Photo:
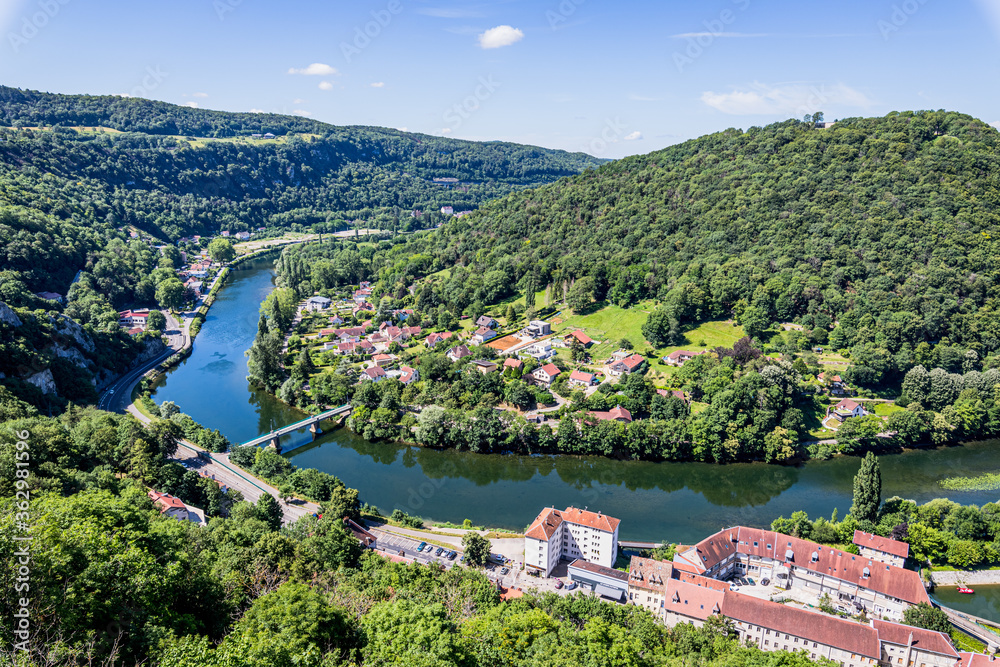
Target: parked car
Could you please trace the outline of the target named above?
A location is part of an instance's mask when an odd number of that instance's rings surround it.
[[[427,546],[426,542],[421,542],[417,548],[418,553],[419,552],[424,550],[423,549]]]
[[[573,581],[571,581],[565,586],[566,590],[573,590],[577,588],[577,583]]]
[[[500,571],[501,573],[501,575],[505,575],[509,573],[510,569],[506,567],[502,567]]]
[[[562,580],[558,579],[557,579],[555,583],[555,589],[559,589],[563,588],[564,584]]]
[[[447,558],[450,560],[454,560],[457,556],[457,552],[453,550],[448,553],[448,554]]]
[[[756,584],[753,578],[747,578],[749,585],[756,585]]]
[[[736,582],[732,583],[731,584],[729,588],[732,591],[738,591],[740,587],[739,586]]]
[[[441,555],[444,551],[444,549],[440,547],[438,547],[434,553],[435,556],[441,556]]]
[[[770,584],[770,579],[765,577],[761,580],[761,584],[762,586],[766,586]]]

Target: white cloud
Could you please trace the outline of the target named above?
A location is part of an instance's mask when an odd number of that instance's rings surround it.
[[[484,49],[492,49],[510,45],[523,39],[524,33],[519,29],[514,28],[508,25],[501,25],[490,29],[480,34],[478,38],[480,47]]]
[[[189,101],[184,103],[183,106],[186,106],[192,108],[198,108],[198,103],[193,101]]]
[[[624,140],[628,141],[641,140],[643,137],[641,131],[634,131],[624,137]]]
[[[197,92],[192,94],[193,97],[200,98],[207,98],[209,94],[202,92]]]
[[[375,88],[382,88],[385,86],[384,82],[373,82],[369,84],[369,86]]]
[[[250,108],[250,113],[265,113],[265,111],[261,109],[253,108],[251,110]]]
[[[405,127],[400,127],[396,129],[399,131],[404,132],[408,132],[408,128],[404,126]]]
[[[988,124],[995,128],[1000,129],[1000,120],[998,120],[990,123]]]
[[[308,117],[312,115],[313,114],[309,111],[298,109],[292,111],[292,115],[299,116]]]
[[[439,132],[446,135],[451,133],[452,132],[451,128],[446,128],[448,127],[440,129],[442,130]]]
[[[293,104],[298,104],[296,105],[302,104],[306,104],[307,100],[301,98],[297,98],[293,100]]]
[[[288,69],[288,74],[310,75],[327,76],[337,75],[338,71],[333,67],[327,64],[319,63],[313,63],[302,69],[292,68]]]
[[[318,84],[319,89],[327,91],[332,90],[334,86],[331,82],[327,81],[323,81]]]
[[[825,84],[793,83],[770,85],[755,82],[751,86],[736,88],[727,93],[704,92],[699,99],[707,105],[723,113],[735,115],[764,115],[787,114],[797,116],[831,107],[868,107],[872,102],[861,92],[841,83],[830,85]]]

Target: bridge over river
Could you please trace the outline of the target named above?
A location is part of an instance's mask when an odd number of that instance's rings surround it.
[[[314,436],[321,434],[319,423],[324,420],[350,412],[352,408],[348,403],[280,428],[238,445],[240,447],[255,447],[267,443],[271,444],[280,452],[280,436],[293,432],[308,426]]]

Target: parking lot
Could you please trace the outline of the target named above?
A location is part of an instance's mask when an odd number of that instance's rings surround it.
[[[437,547],[431,551],[417,551],[421,542],[415,539],[382,531],[377,529],[372,531],[378,541],[378,548],[381,550],[415,559],[417,562],[426,563],[438,562],[446,567],[451,567],[457,564],[462,554],[456,549],[457,555],[454,560],[448,560],[447,555],[450,550],[442,547],[442,552],[440,556],[435,555]]]

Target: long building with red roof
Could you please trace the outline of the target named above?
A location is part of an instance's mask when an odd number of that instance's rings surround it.
[[[770,579],[780,586],[810,589],[817,597],[826,593],[834,601],[867,612],[869,616],[901,620],[904,609],[922,602],[930,604],[929,598],[917,572],[798,538],[767,530],[738,526],[721,531],[704,539],[694,546],[675,554],[674,560],[701,575],[723,580],[733,574]]]
[[[734,590],[729,583],[688,572],[672,563],[634,556],[631,560],[628,581],[628,601],[646,608],[669,627],[683,622],[701,626],[714,614],[731,620],[741,643],[753,645],[765,651],[804,651],[810,659],[828,658],[845,667],[959,667],[959,655],[946,634],[877,619],[866,623],[801,608],[792,604],[782,604]],[[961,667],[986,667],[970,656]]]

